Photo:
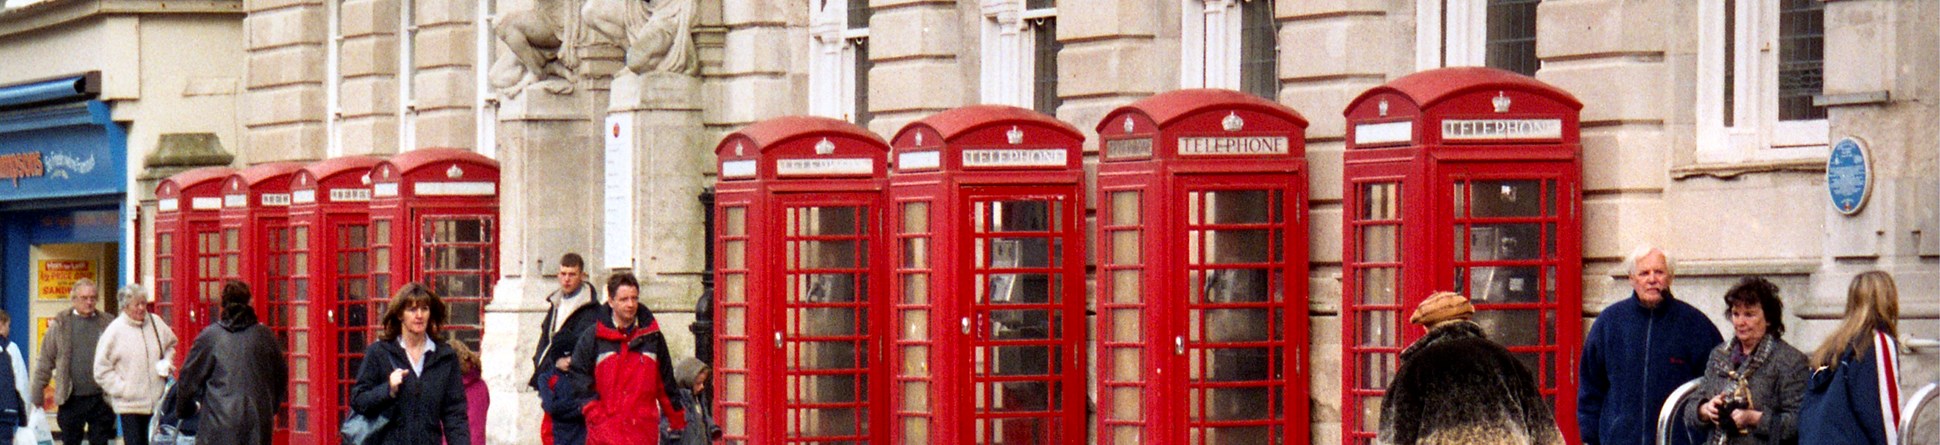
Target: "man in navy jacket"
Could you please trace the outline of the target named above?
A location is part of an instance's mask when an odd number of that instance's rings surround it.
[[[1673,297],[1669,289],[1673,272],[1668,255],[1656,248],[1640,248],[1628,258],[1633,296],[1606,307],[1595,321],[1584,344],[1580,373],[1577,421],[1583,445],[1655,445],[1655,425],[1663,402],[1678,386],[1702,375],[1710,351],[1723,341],[1715,326],[1700,310]],[[1675,443],[1687,442],[1684,437],[1676,437]]]

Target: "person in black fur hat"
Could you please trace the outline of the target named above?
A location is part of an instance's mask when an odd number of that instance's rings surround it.
[[[1420,444],[1500,444],[1559,445],[1564,443],[1551,407],[1540,394],[1535,376],[1504,347],[1487,339],[1480,326],[1469,320],[1474,310],[1465,296],[1443,291],[1420,303],[1409,322],[1427,327],[1431,331],[1400,354],[1401,364],[1384,397],[1377,443],[1401,445]]]

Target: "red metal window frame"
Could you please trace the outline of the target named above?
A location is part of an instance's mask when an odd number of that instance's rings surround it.
[[[1346,243],[1343,247],[1343,295],[1342,330],[1343,361],[1342,412],[1343,442],[1351,444],[1371,443],[1379,426],[1368,422],[1378,419],[1378,410],[1388,382],[1399,363],[1398,355],[1406,343],[1406,297],[1419,283],[1415,270],[1404,266],[1404,244],[1419,236],[1410,222],[1422,217],[1414,214],[1423,203],[1407,201],[1409,190],[1419,186],[1407,176],[1405,163],[1354,168],[1350,167],[1350,181],[1345,192]],[[1370,261],[1364,229],[1374,227],[1392,227],[1394,252],[1388,253],[1384,261]],[[1393,282],[1388,301],[1372,302],[1364,290],[1369,270],[1388,270]],[[1392,210],[1376,213],[1369,219],[1369,186],[1384,186],[1392,187]],[[1388,318],[1373,320],[1388,332],[1385,336],[1368,337],[1369,333],[1361,330],[1369,314],[1384,313]],[[1361,357],[1371,354],[1385,359],[1376,360],[1384,365],[1379,375],[1365,373],[1377,371],[1362,365]]]
[[[882,213],[876,192],[852,193],[833,192],[813,194],[776,194],[773,204],[781,214],[774,234],[784,255],[776,264],[780,287],[775,288],[780,321],[776,328],[783,378],[776,381],[782,390],[784,443],[866,443],[876,438],[876,403],[872,403],[887,386],[872,369],[881,356],[881,345],[873,331],[885,321],[876,308],[881,299],[873,249]],[[851,349],[852,366],[844,368],[809,368],[799,360],[815,343],[830,344],[847,343]],[[855,242],[851,265],[836,267],[810,265],[802,246],[823,242]],[[808,231],[809,209],[853,209],[853,233],[828,234]],[[852,301],[820,302],[807,300],[822,282],[809,283],[806,276],[850,275]],[[811,400],[806,381],[853,376],[851,401],[837,402]],[[806,332],[810,318],[825,321],[826,317],[810,317],[809,312],[851,310],[854,321],[848,334],[810,334]],[[802,431],[815,421],[809,416],[821,410],[852,410],[850,433],[816,434]]]
[[[498,218],[495,213],[470,213],[442,212],[421,214],[416,218],[419,237],[420,281],[431,284],[448,307],[450,316],[444,330],[464,342],[475,351],[480,350],[483,330],[484,307],[491,301],[494,281],[497,277]],[[445,232],[438,229],[440,224],[468,221],[477,221],[477,238],[442,238]],[[448,249],[456,253],[473,252],[477,255],[475,267],[465,267],[464,260],[453,257],[459,267],[444,267],[452,264],[440,265],[435,254],[440,249]],[[438,281],[443,277],[464,278],[468,275],[477,279],[474,295],[460,295]],[[373,254],[378,261],[395,261],[382,254]],[[464,230],[454,225],[453,229]]]
[[[1100,444],[1138,444],[1153,432],[1144,407],[1153,396],[1154,385],[1148,380],[1153,366],[1150,350],[1143,337],[1148,324],[1156,312],[1147,301],[1144,283],[1147,266],[1143,261],[1147,234],[1145,204],[1147,190],[1144,182],[1114,183],[1113,177],[1101,177],[1097,224],[1102,235],[1098,240],[1098,334],[1098,438]],[[1118,211],[1118,196],[1128,196],[1134,211],[1121,215]],[[1119,375],[1123,352],[1130,355],[1131,376]],[[1132,246],[1128,257],[1119,257],[1117,248],[1122,241]],[[1129,274],[1128,286],[1121,285],[1120,274]],[[1119,234],[1129,235],[1130,240],[1119,240]]]
[[[937,404],[950,398],[939,393],[944,389],[933,365],[944,347],[931,332],[942,314],[936,298],[936,251],[941,248],[935,235],[939,222],[935,216],[942,210],[934,195],[928,193],[894,202],[895,217],[889,221],[894,226],[891,250],[896,253],[888,260],[895,262],[890,296],[895,332],[889,352],[889,365],[900,369],[892,377],[890,398],[892,406],[891,438],[901,438],[903,444],[924,444],[938,441]],[[923,356],[913,358],[907,355],[919,351]]]
[[[717,220],[721,222],[716,248],[722,251],[716,257],[719,288],[717,314],[722,331],[716,337],[719,360],[715,363],[716,381],[716,409],[725,444],[746,444],[755,436],[748,415],[753,404],[750,397],[758,393],[750,385],[756,384],[753,349],[759,345],[751,337],[755,320],[750,299],[756,292],[752,284],[756,251],[751,248],[754,239],[749,230],[752,207],[746,199],[748,195],[725,192],[718,195]]]
[[[1084,335],[1082,307],[1067,299],[1082,298],[1081,274],[1083,234],[1078,211],[1082,203],[1075,188],[1062,185],[1008,185],[963,188],[964,224],[958,231],[970,237],[960,245],[959,261],[970,258],[959,288],[974,290],[967,316],[970,321],[969,352],[959,357],[971,357],[972,421],[977,425],[970,443],[1067,443],[1071,438],[1083,436],[1071,428],[1074,408],[1064,401],[1083,399],[1085,381],[1069,370],[1082,369],[1084,345],[1076,340]],[[1046,278],[1046,302],[1031,304],[996,304],[989,301],[991,276],[997,274],[1020,274],[1012,280],[1022,280],[1021,274],[1043,274]],[[1042,339],[989,339],[996,311],[1032,311],[1046,311],[1048,334]],[[985,409],[994,405],[996,391],[985,384],[1042,383],[1046,387],[1043,410],[999,413]],[[1043,202],[1048,220],[1045,228],[1025,231],[986,231],[1005,215],[997,215],[992,204],[1007,202]],[[1001,348],[1042,347],[1047,352],[1045,373],[1033,376],[1001,375],[989,365]],[[994,264],[998,239],[1044,239],[1046,246],[1046,265],[1033,267],[1028,265],[1002,266]],[[1043,428],[1039,435],[996,437],[996,423],[1017,419],[1035,419]],[[953,400],[967,400],[959,395]]]

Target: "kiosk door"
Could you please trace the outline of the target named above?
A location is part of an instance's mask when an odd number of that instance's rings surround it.
[[[1558,224],[1574,212],[1570,197],[1577,188],[1568,172],[1577,167],[1571,162],[1534,164],[1445,164],[1439,195],[1453,204],[1450,220],[1452,263],[1452,281],[1435,280],[1470,298],[1476,309],[1474,320],[1493,339],[1509,349],[1528,369],[1535,371],[1541,393],[1554,405],[1559,387],[1566,390],[1565,405],[1558,405],[1557,410],[1574,412],[1574,385],[1559,381],[1556,369],[1576,369],[1570,354],[1559,349],[1559,332],[1579,332],[1580,317],[1570,314],[1579,309],[1576,304],[1562,305],[1557,293],[1560,285],[1569,288],[1581,278],[1558,272],[1564,258],[1573,257],[1578,228],[1571,224]]]
[[[313,369],[313,361],[318,357],[312,343],[316,330],[312,322],[311,274],[309,263],[312,259],[310,236],[311,227],[307,225],[293,225],[272,236],[273,241],[286,247],[288,251],[284,276],[272,271],[272,280],[288,279],[287,304],[279,306],[278,312],[284,332],[289,363],[289,390],[286,414],[289,419],[289,438],[294,443],[320,443],[319,428],[335,427],[316,424],[316,410],[320,409],[319,396],[313,398],[312,392],[328,386],[318,385]]]
[[[1068,436],[1084,434],[1071,428],[1083,419],[1066,411],[1063,401],[1084,396],[1083,374],[1065,372],[1079,366],[1078,355],[1084,352],[1078,340],[1084,337],[1082,308],[1066,298],[1083,295],[1083,283],[1065,279],[1074,268],[1082,272],[1083,241],[1078,211],[1082,205],[1070,186],[979,187],[966,189],[963,201],[969,205],[964,258],[973,258],[965,289],[973,289],[967,318],[961,320],[974,354],[969,375],[975,390],[975,436],[970,444],[1066,444]]]
[[[347,405],[362,362],[364,350],[383,328],[379,322],[385,309],[383,297],[378,296],[372,282],[374,270],[370,261],[373,236],[370,223],[360,221],[335,223],[331,242],[335,243],[334,273],[334,303],[329,314],[335,330],[336,366],[335,378],[339,403],[337,407],[338,419],[351,415]]]
[[[1289,323],[1306,323],[1304,308],[1289,308],[1287,297],[1288,252],[1306,252],[1305,246],[1284,246],[1288,230],[1305,230],[1304,225],[1293,225],[1294,202],[1300,202],[1299,190],[1283,181],[1277,184],[1264,181],[1185,175],[1174,199],[1185,205],[1182,243],[1185,279],[1183,311],[1175,311],[1174,325],[1183,327],[1183,333],[1174,339],[1174,352],[1184,363],[1184,390],[1187,416],[1184,440],[1172,443],[1211,444],[1280,444],[1305,438],[1290,438],[1284,428],[1288,405],[1306,401],[1289,399],[1287,378],[1306,378],[1289,367],[1299,365],[1287,359],[1287,352],[1299,348],[1306,338],[1289,338]]]
[[[421,281],[430,284],[448,306],[450,317],[444,329],[477,351],[482,338],[483,306],[489,301],[491,288],[496,277],[495,260],[497,255],[495,213],[459,214],[458,213],[419,214],[416,218],[420,237]],[[378,270],[388,270],[390,255],[380,255],[384,262]]]
[[[777,196],[783,217],[782,236],[782,331],[776,333],[776,344],[783,354],[787,443],[866,443],[872,440],[869,401],[877,383],[868,378],[877,347],[871,340],[874,277],[871,265],[869,241],[876,231],[878,195],[871,193],[831,193]]]

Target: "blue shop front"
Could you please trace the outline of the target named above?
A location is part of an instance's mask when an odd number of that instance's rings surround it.
[[[49,319],[72,306],[67,295],[75,282],[85,278],[99,283],[102,309],[114,308],[114,290],[131,279],[136,266],[125,262],[133,249],[127,193],[129,186],[125,127],[110,120],[109,105],[98,99],[98,72],[53,79],[0,86],[0,305],[12,318],[7,336],[28,350],[35,349]]]

